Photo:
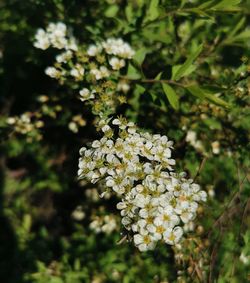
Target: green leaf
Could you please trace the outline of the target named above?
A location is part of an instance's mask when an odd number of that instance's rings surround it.
[[[194,65],[190,65],[185,72],[183,76],[187,76],[193,72],[194,70],[195,72],[196,66]],[[172,78],[176,76],[177,71],[181,68],[182,65],[176,65],[172,67]]]
[[[231,107],[230,106],[229,104],[217,96],[215,95],[219,92],[213,93],[208,89],[204,88],[202,88],[196,85],[191,85],[193,86],[188,86],[186,89],[193,95],[203,100],[204,99],[206,99],[211,102],[220,106],[227,108]]]
[[[159,0],[151,0],[148,11],[147,16],[147,20],[152,21],[156,19],[159,15],[158,4],[159,6]]]
[[[188,87],[187,86],[187,90],[193,95],[203,100],[204,98],[205,100],[205,96],[202,90],[202,89],[195,85],[193,85]]]
[[[155,78],[155,80],[160,80],[162,75],[162,72],[158,73],[158,74]]]
[[[198,6],[198,7],[196,8],[205,10],[212,9],[230,9],[238,5],[241,1],[242,0],[224,0],[220,1],[216,0],[211,0],[213,1],[208,1]]]
[[[105,13],[104,13],[106,17],[111,18],[115,17],[117,13],[119,10],[119,6],[117,5],[111,5],[110,7],[106,9]]]
[[[194,61],[199,55],[201,52],[203,48],[203,46],[202,44],[197,47],[197,48],[186,60],[182,66],[177,70],[174,76],[172,76],[173,81],[174,80],[178,80],[184,76],[185,76],[186,73],[190,72],[190,68]]]
[[[125,9],[125,12],[127,20],[129,23],[133,22],[133,21],[135,18],[133,13],[133,9],[132,5],[127,5]]]
[[[213,102],[213,103],[226,108],[229,108],[230,106],[229,104],[220,98],[210,93],[206,93],[205,95],[206,99],[212,102]]]
[[[227,41],[226,40],[226,44],[228,42],[236,42],[243,41],[250,38],[250,29],[248,28],[237,35],[233,37],[233,38]]]
[[[144,48],[141,48],[136,52],[134,56],[134,60],[140,65],[142,64],[144,60],[146,55],[148,52],[148,50],[147,49],[143,47]]]
[[[199,9],[207,9],[211,7],[215,4],[219,2],[216,0],[211,0],[213,1],[208,1],[202,4],[197,7]]]
[[[212,9],[229,9],[233,7],[238,5],[241,1],[242,0],[223,0],[221,1],[214,6],[212,6]]]
[[[136,94],[141,95],[144,93],[146,89],[144,89],[146,88],[141,85],[137,84],[136,83],[135,90]]]
[[[169,85],[165,83],[162,83],[162,86],[164,91],[171,106],[176,110],[180,109],[179,108],[179,99],[176,93],[173,88]]]
[[[134,79],[132,80],[140,79],[141,77],[141,75],[137,69],[130,63],[129,63],[128,67],[127,76],[129,79]]]
[[[213,118],[208,118],[204,120],[204,122],[210,129],[215,130],[221,130],[222,128],[221,123],[215,119]]]
[[[148,29],[147,29],[143,31],[143,36],[151,42],[162,42],[166,44],[167,44],[171,43],[171,39],[172,40],[170,35],[166,33],[165,34],[159,33],[154,32]]]
[[[242,17],[238,23],[237,24],[228,35],[228,38],[232,38],[242,27],[245,23],[246,19],[245,17]]]

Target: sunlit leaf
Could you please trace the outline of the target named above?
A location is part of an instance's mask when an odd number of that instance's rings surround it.
[[[150,3],[148,10],[147,17],[148,20],[151,21],[155,20],[159,15],[158,4],[159,6],[159,0],[151,0]]]
[[[162,83],[162,85],[164,92],[165,93],[170,104],[175,110],[178,110],[179,108],[179,99],[176,93],[173,88],[169,85],[165,83]]]

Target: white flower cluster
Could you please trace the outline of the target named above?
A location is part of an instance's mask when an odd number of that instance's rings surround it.
[[[79,94],[80,101],[88,101],[92,107],[93,113],[103,117],[105,112],[114,112],[117,105],[126,102],[125,94],[129,91],[130,87],[126,80],[119,80],[119,71],[126,66],[126,61],[130,59],[134,56],[135,52],[128,43],[124,42],[121,38],[116,39],[112,38],[93,44],[86,46],[77,46],[74,38],[70,35],[66,26],[64,23],[50,23],[46,29],[38,29],[35,38],[34,47],[45,50],[50,47],[56,48],[63,51],[56,56],[54,66],[50,66],[46,68],[45,73],[50,77],[57,80],[62,84],[66,82],[78,82]],[[112,74],[112,81],[110,78]]]
[[[103,49],[104,49],[106,54],[112,55],[125,59],[130,59],[134,56],[135,52],[134,51],[129,44],[125,42],[120,38],[116,39],[112,38],[107,39],[107,40],[100,43],[96,45],[90,45],[87,51],[88,55],[92,57],[94,57],[102,53]],[[112,60],[114,64],[115,65],[116,65],[114,61],[115,60]]]
[[[9,117],[6,119],[7,124],[12,126],[15,132],[23,135],[27,135],[27,141],[32,142],[34,138],[39,141],[42,137],[42,136],[39,132],[40,129],[44,127],[44,123],[40,118],[40,117],[35,116],[33,113],[29,112],[25,112],[19,116]]]
[[[76,51],[77,50],[77,46],[74,38],[72,37],[67,37],[67,28],[65,24],[61,22],[57,23],[50,23],[46,29],[46,30],[40,28],[40,29],[37,30],[35,37],[34,47],[44,50],[48,49],[49,47],[53,47],[59,49],[68,49]]]
[[[131,231],[134,235],[134,242],[141,252],[154,248],[157,241],[161,240],[171,245],[176,244],[180,239],[183,233],[180,223],[187,223],[195,218],[199,201],[206,201],[206,192],[200,190],[199,185],[193,183],[193,180],[185,178],[185,173],[178,174],[173,172],[172,166],[175,165],[175,160],[171,158],[171,153],[173,142],[168,140],[167,136],[154,135],[147,133],[139,133],[133,122],[128,122],[123,118],[112,120],[112,127],[106,122],[101,125],[102,131],[105,135],[99,140],[93,141],[90,150],[84,147],[80,149],[79,169],[78,174],[80,178],[86,178],[93,183],[102,180],[106,185],[107,189],[114,191],[121,199],[117,206],[121,213],[122,219],[122,223],[127,230]]]
[[[90,229],[94,230],[97,234],[102,232],[106,234],[110,234],[115,230],[116,230],[118,225],[117,224],[115,216],[110,215],[109,215],[102,216],[96,216],[92,222],[90,224]]]

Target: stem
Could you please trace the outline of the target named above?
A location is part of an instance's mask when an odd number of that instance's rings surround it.
[[[187,85],[171,80],[159,79],[161,80],[153,79],[141,79],[143,80],[137,79],[132,79],[128,77],[124,76],[118,76],[122,79],[137,83],[165,83],[174,85],[184,88],[188,86],[189,85]]]

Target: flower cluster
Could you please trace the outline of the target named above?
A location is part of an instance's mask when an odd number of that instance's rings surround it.
[[[185,173],[178,174],[173,172],[173,165],[175,165],[175,161],[172,157],[173,142],[168,140],[167,136],[155,135],[148,133],[142,133],[138,131],[134,123],[128,122],[123,118],[118,118],[111,121],[100,121],[100,127],[104,135],[100,140],[96,140],[92,142],[91,148],[82,147],[80,151],[79,168],[78,174],[80,178],[86,178],[93,183],[100,181],[104,183],[107,191],[114,191],[121,200],[117,205],[122,217],[122,223],[126,229],[133,233],[134,244],[142,251],[153,249],[158,241],[162,240],[166,243],[172,245],[177,244],[183,233],[181,225],[192,221],[195,217],[199,202],[205,201],[207,196],[205,191],[200,190],[200,186],[192,182],[193,180],[185,178]]]
[[[58,49],[65,49],[77,51],[77,47],[76,42],[73,36],[69,37],[67,35],[67,28],[65,24],[61,22],[58,23],[50,23],[46,29],[46,30],[40,28],[37,31],[35,38],[34,46],[39,49],[45,50],[51,47]]]
[[[39,102],[39,106],[36,111],[30,112],[25,112],[19,116],[10,116],[6,119],[6,123],[15,133],[20,134],[26,136],[27,142],[31,142],[35,140],[41,140],[43,137],[43,132],[47,125],[48,119],[58,119],[62,118],[62,110],[63,108],[59,101],[57,97],[50,98],[45,95],[40,95],[37,100]],[[82,114],[76,114],[74,115],[70,110],[68,114],[64,111],[70,119],[68,122],[68,128],[71,132],[76,133],[83,127],[86,125],[86,121]]]
[[[126,102],[126,98],[125,94],[129,91],[129,85],[127,81],[120,78],[120,70],[126,66],[128,60],[132,59],[135,53],[128,43],[124,42],[121,38],[116,39],[110,38],[99,43],[86,46],[76,45],[76,41],[73,37],[68,35],[67,27],[62,23],[50,23],[46,30],[40,29],[36,33],[34,46],[44,50],[51,47],[64,50],[56,56],[54,66],[50,66],[46,68],[45,73],[52,78],[57,80],[62,84],[68,83],[74,85],[74,89],[79,89],[79,97],[81,101],[86,101],[91,105],[93,113],[100,116],[106,116],[114,112],[116,106]]]
[[[44,127],[44,122],[40,119],[39,115],[38,117],[32,113],[30,112],[26,112],[18,116],[8,117],[6,121],[8,125],[12,127],[15,132],[22,135],[27,135],[27,142],[32,142],[35,140],[41,140],[42,136],[39,131],[40,129]]]
[[[106,215],[104,216],[95,216],[93,221],[90,224],[90,228],[98,234],[99,233],[111,234],[113,231],[117,229],[117,223],[116,219],[114,215]]]

